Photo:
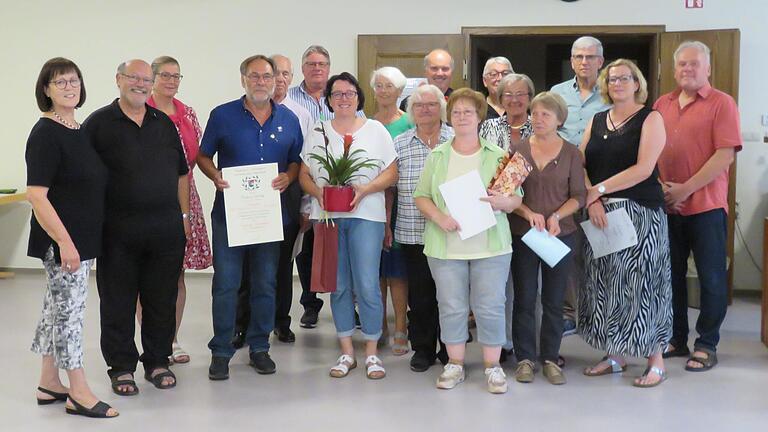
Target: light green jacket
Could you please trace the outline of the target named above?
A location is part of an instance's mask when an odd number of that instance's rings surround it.
[[[431,199],[440,211],[447,212],[445,202],[439,190],[439,186],[446,182],[446,178],[453,139],[453,138],[433,150],[428,157],[413,196],[417,198],[422,197]],[[497,213],[496,218],[497,224],[487,231],[488,244],[487,248],[488,256],[493,256],[506,249],[510,249],[511,241],[511,235],[506,213]],[[506,151],[480,137],[481,151],[481,165],[479,173],[484,184],[488,187]],[[446,233],[434,222],[427,220],[424,235],[424,254],[430,257],[441,259],[446,259]]]

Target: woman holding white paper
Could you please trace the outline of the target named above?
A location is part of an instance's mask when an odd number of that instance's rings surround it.
[[[556,237],[568,247],[573,249],[577,225],[572,215],[584,205],[586,194],[582,156],[577,147],[565,141],[557,134],[557,130],[565,121],[568,115],[567,103],[557,93],[542,92],[531,101],[533,135],[512,148],[526,158],[533,168],[522,186],[524,191],[523,202],[510,218],[510,226],[513,237],[512,277],[514,282],[513,341],[518,362],[515,377],[518,382],[529,383],[533,381],[536,361],[536,330],[535,307],[538,290],[538,274],[541,267],[542,282],[541,293],[542,317],[539,347],[544,376],[553,384],[565,384],[566,380],[561,368],[557,364],[563,329],[563,305],[567,279],[572,267],[575,251],[569,252],[554,266],[547,265],[527,244],[525,234],[532,230]]]
[[[665,145],[664,123],[660,115],[643,105],[647,98],[646,81],[637,66],[629,60],[619,59],[608,65],[598,79],[603,99],[613,106],[610,110],[596,114],[586,128],[581,148],[584,155],[588,189],[587,203],[590,222],[601,230],[607,226],[606,212],[625,210],[636,230],[638,241],[636,245],[596,259],[588,243],[585,249],[586,284],[579,296],[579,332],[587,343],[608,353],[599,363],[584,370],[586,376],[598,376],[624,372],[627,364],[625,356],[648,357],[646,371],[632,383],[638,387],[654,387],[666,379],[662,354],[672,334],[671,281],[667,221],[664,211],[664,198],[658,175],[657,160]]]
[[[453,388],[464,380],[464,359],[468,328],[467,316],[471,305],[477,322],[479,342],[482,346],[488,390],[492,393],[504,393],[507,389],[506,377],[499,364],[500,350],[506,341],[504,304],[505,300],[505,287],[511,259],[511,237],[506,214],[496,213],[496,225],[472,237],[462,240],[458,233],[459,225],[449,213],[440,189],[443,184],[473,171],[478,172],[484,185],[489,184],[505,151],[478,136],[478,125],[485,116],[487,108],[484,95],[470,89],[465,88],[454,91],[448,100],[448,119],[455,131],[455,137],[434,149],[428,156],[419,182],[413,195],[417,207],[427,220],[424,235],[424,250],[436,285],[442,341],[446,344],[449,360],[437,381],[437,387],[443,389]],[[490,199],[494,209],[510,212],[520,204],[520,197],[498,197]]]

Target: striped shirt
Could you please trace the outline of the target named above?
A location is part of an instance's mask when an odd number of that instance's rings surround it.
[[[313,125],[319,121],[331,120],[335,117],[326,103],[326,98],[322,95],[319,100],[316,99],[306,91],[305,83],[303,80],[298,86],[292,87],[287,91],[287,97],[291,99],[307,110],[311,116]],[[359,110],[356,116],[365,118],[366,117],[362,110]]]
[[[507,120],[507,115],[505,114],[500,117],[484,121],[480,127],[479,135],[488,141],[500,147],[505,150],[509,150],[511,141],[509,124]],[[533,132],[529,117],[520,129],[520,141],[531,136]]]
[[[423,244],[423,234],[426,222],[423,216],[416,207],[413,196],[413,192],[417,185],[427,157],[432,150],[416,135],[416,127],[397,136],[394,141],[395,150],[398,156],[398,162],[399,179],[397,183],[397,209],[394,235],[397,242],[403,244]],[[441,126],[439,140],[434,147],[447,141],[454,136],[453,129],[444,123]]]

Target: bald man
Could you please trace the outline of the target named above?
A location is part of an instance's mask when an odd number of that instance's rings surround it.
[[[186,238],[189,234],[189,224],[186,218],[189,202],[186,159],[174,124],[164,113],[146,104],[154,79],[150,65],[142,60],[131,60],[118,65],[116,82],[120,95],[114,102],[94,112],[82,125],[109,171],[105,209],[102,254],[98,259],[97,281],[100,300],[101,324],[101,346],[114,392],[122,396],[134,395],[139,391],[133,377],[138,360],[143,363],[146,379],[158,388],[167,389],[176,386],[176,377],[168,368],[176,322],[175,313],[178,280],[182,267]],[[134,341],[136,304],[139,298],[143,307],[141,334],[143,353],[140,358]]]
[[[443,49],[435,49],[424,57],[424,74],[428,84],[432,84],[438,87],[447,99],[454,90],[450,87],[454,66],[454,62],[449,52]],[[402,111],[406,110],[408,97],[399,104]]]

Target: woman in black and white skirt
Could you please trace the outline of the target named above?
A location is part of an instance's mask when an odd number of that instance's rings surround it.
[[[654,387],[666,379],[662,354],[671,336],[672,322],[669,244],[662,189],[658,179],[657,160],[665,145],[665,131],[661,115],[643,105],[647,98],[646,81],[637,66],[629,60],[619,59],[606,66],[598,80],[604,100],[614,106],[609,110],[595,115],[586,128],[581,150],[584,154],[588,188],[587,203],[590,222],[600,230],[608,227],[607,212],[624,209],[635,227],[638,241],[636,245],[596,259],[590,244],[585,245],[586,286],[579,296],[579,332],[588,344],[608,353],[600,362],[584,371],[586,376],[599,376],[623,372],[627,365],[625,356],[648,357],[646,371],[632,383],[639,387]]]

